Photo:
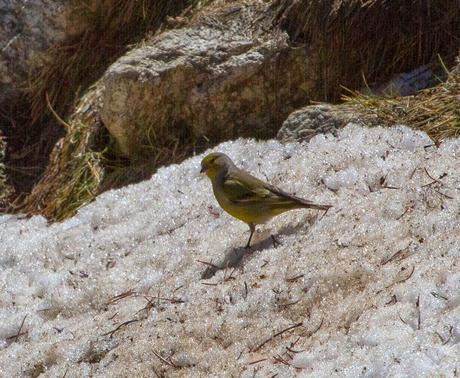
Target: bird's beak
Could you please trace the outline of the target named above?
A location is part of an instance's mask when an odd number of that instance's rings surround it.
[[[202,165],[200,172],[201,174],[206,172],[206,168],[203,166]]]

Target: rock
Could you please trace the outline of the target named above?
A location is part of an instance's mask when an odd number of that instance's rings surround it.
[[[258,2],[247,5],[241,2],[239,6],[220,8],[209,14],[203,14],[183,28],[165,31],[121,58],[109,68],[103,78],[105,87],[103,107],[101,117],[108,130],[117,141],[123,154],[133,157],[145,142],[147,134],[154,135],[153,142],[161,144],[164,136],[168,137],[174,133],[185,134],[192,140],[204,140],[214,142],[226,139],[249,136],[256,137],[270,137],[275,135],[276,131],[289,113],[307,102],[305,69],[307,62],[305,48],[289,47],[287,35],[277,29],[269,30],[265,28],[263,19],[266,5]]]
[[[380,96],[382,95],[387,96],[407,96],[416,94],[419,91],[426,88],[432,87],[440,83],[441,78],[445,80],[445,73],[441,72],[434,72],[433,69],[428,66],[423,66],[411,71],[398,74],[393,76],[388,82],[381,84],[374,88],[372,88],[372,94]],[[365,93],[366,89],[361,91]]]
[[[330,133],[335,134],[338,129],[343,127],[350,122],[359,122],[360,118],[358,113],[354,112],[352,106],[345,105],[319,104],[321,105],[315,105],[307,106],[292,113],[289,116],[283,124],[277,135],[278,139],[284,142],[299,141],[308,141],[314,136],[321,133]]]
[[[65,1],[51,0],[40,0],[32,1],[22,0],[16,1],[0,0],[0,103],[16,94],[19,89],[19,85],[26,79],[32,65],[42,58],[41,54],[45,52],[50,46],[81,31],[86,26],[75,22],[75,11],[78,1],[70,0]]]

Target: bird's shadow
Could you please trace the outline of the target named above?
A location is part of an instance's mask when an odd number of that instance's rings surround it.
[[[230,248],[225,254],[223,261],[220,263],[209,265],[202,274],[201,279],[210,279],[220,270],[231,268],[241,268],[243,265],[243,261],[248,261],[254,254],[256,252],[262,251],[272,246],[276,246],[279,242],[275,236],[271,235],[253,244],[250,248],[242,247]],[[309,225],[308,221],[304,222],[299,222],[298,224],[285,226],[280,229],[277,234],[290,235],[295,233],[307,224]]]

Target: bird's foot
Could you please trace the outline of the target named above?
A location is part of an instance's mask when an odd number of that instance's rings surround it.
[[[280,245],[282,245],[282,243],[273,235],[271,235],[271,238],[273,243],[273,247],[275,248]]]

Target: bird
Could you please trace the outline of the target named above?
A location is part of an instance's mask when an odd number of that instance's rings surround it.
[[[293,209],[307,208],[327,211],[332,205],[321,205],[305,199],[297,197],[286,192],[253,176],[247,172],[237,167],[229,157],[223,153],[217,152],[212,152],[204,157],[201,162],[201,173],[205,173],[211,182],[214,195],[221,207],[232,216],[246,223],[249,227],[250,231],[250,235],[245,248],[250,248],[250,244],[257,225],[265,223],[274,217],[280,214]]]

